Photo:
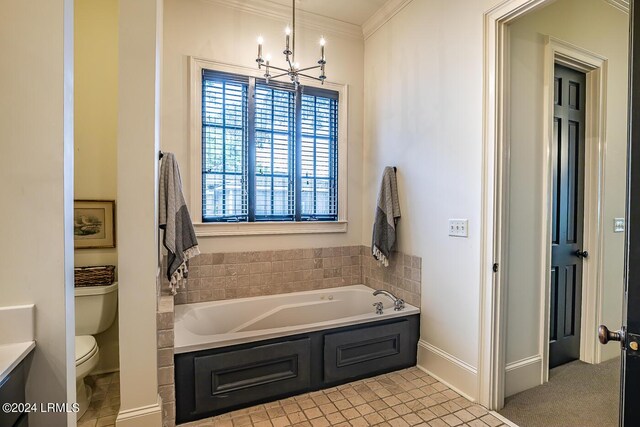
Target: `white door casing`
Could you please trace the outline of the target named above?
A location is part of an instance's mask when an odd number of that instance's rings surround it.
[[[506,361],[505,356],[505,325],[507,301],[506,276],[508,257],[509,131],[509,23],[534,9],[550,4],[555,0],[507,0],[485,13],[484,58],[484,109],[481,258],[481,281],[478,402],[490,409],[500,409],[504,403]],[[541,287],[539,354],[530,358],[540,361],[540,384],[548,380],[548,347],[551,244],[551,160],[550,151],[553,125],[553,82],[554,64],[558,63],[585,73],[587,77],[587,107],[584,240],[591,255],[585,266],[583,277],[581,360],[590,363],[600,363],[595,332],[601,316],[602,286],[602,258],[604,165],[606,148],[605,132],[606,126],[605,120],[607,60],[603,57],[552,37],[547,37],[545,45],[544,126],[542,185],[541,198],[546,215],[542,220],[540,277],[546,278]],[[498,264],[497,273],[492,270],[494,262]]]

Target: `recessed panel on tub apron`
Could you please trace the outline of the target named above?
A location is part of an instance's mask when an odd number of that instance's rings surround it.
[[[298,340],[259,346],[253,348],[203,356],[194,357],[195,377],[195,412],[213,411],[255,400],[284,395],[310,386],[310,340],[306,338]]]
[[[369,374],[373,372],[392,369],[410,363],[415,356],[415,349],[411,349],[411,343],[415,342],[406,321],[402,320],[394,323],[366,327],[353,330],[325,335],[324,342],[324,381],[328,383],[336,382]]]

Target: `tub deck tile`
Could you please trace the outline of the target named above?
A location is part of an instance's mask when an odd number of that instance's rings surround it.
[[[181,425],[187,427],[223,426],[228,427],[266,427],[307,426],[316,427],[339,426],[343,427],[374,426],[429,426],[433,427],[478,426],[488,426],[507,427],[484,408],[466,399],[422,371],[415,367],[314,392],[307,393],[276,401]]]

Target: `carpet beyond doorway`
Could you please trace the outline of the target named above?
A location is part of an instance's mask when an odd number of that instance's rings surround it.
[[[505,407],[498,413],[521,427],[616,427],[618,423],[620,358],[616,358],[597,365],[592,365],[579,361],[575,361],[550,370],[548,383],[506,398]]]

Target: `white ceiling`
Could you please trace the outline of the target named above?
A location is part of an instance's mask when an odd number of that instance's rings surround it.
[[[386,0],[296,0],[296,9],[331,18],[360,26],[388,1]],[[291,7],[292,3],[291,0],[269,0],[278,4]]]

